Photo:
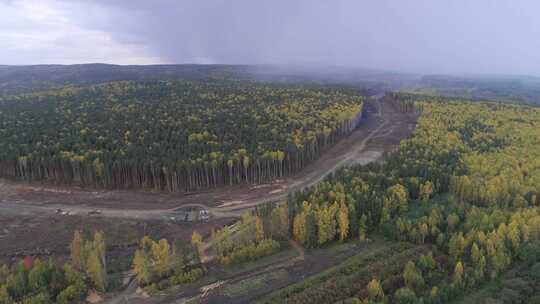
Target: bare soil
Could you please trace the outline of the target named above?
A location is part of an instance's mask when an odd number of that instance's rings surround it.
[[[172,241],[190,242],[192,233],[195,229],[204,236],[210,235],[211,229],[219,228],[232,223],[236,219],[230,218],[217,219],[210,222],[180,223],[169,221],[107,218],[106,217],[72,216],[55,215],[51,216],[11,216],[0,213],[0,263],[10,263],[18,261],[26,256],[30,256],[46,258],[50,256],[60,259],[66,258],[69,254],[69,246],[75,230],[81,230],[88,239],[96,231],[100,230],[105,233],[109,255],[108,260],[110,265],[115,265],[117,260],[131,255],[137,247],[139,241],[144,235],[148,235],[155,239],[165,238]]]

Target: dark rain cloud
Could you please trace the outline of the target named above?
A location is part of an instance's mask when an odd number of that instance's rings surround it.
[[[266,63],[328,65],[366,67],[428,73],[469,73],[540,74],[540,19],[536,15],[540,10],[540,3],[533,0],[512,1],[504,0],[464,0],[444,1],[422,0],[399,1],[393,0],[362,1],[354,0],[291,0],[255,1],[251,0],[157,1],[105,1],[66,0],[61,2],[72,15],[72,21],[82,28],[108,33],[118,45],[144,46],[146,55],[168,63]]]

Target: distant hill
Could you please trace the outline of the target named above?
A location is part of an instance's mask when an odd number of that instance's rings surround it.
[[[113,81],[130,80],[142,81],[147,80],[171,79],[180,80],[199,80],[214,77],[230,77],[234,74],[241,75],[246,73],[247,66],[201,65],[159,65],[137,66],[124,66],[104,64],[83,64],[81,65],[44,65],[22,66],[0,66],[0,95],[9,95],[57,88],[67,86],[77,86],[104,83]]]
[[[248,65],[206,65],[190,64],[168,65],[139,65],[81,64],[79,65],[50,65],[10,66],[0,65],[0,96],[54,89],[69,86],[81,86],[105,83],[113,81],[193,80],[219,79],[226,80],[249,80],[269,83],[288,84],[306,84],[352,86],[379,92],[391,90],[404,90],[417,93],[473,99],[495,100],[534,104],[540,104],[540,78],[525,76],[463,76],[407,74],[374,69],[323,66]]]
[[[413,91],[424,93],[453,97],[461,97],[475,99],[481,99],[507,101],[535,104],[540,104],[540,78],[528,76],[457,76],[435,75],[429,75],[421,78]]]
[[[198,65],[194,64],[166,65],[125,66],[105,64],[82,64],[80,65],[44,65],[22,66],[0,66],[0,96],[11,95],[58,88],[66,86],[80,86],[127,80],[136,81],[159,80],[193,80],[216,79],[243,80],[253,80],[265,82],[300,84],[308,83],[325,84],[342,84],[373,88],[390,89],[411,81],[411,76],[397,73],[367,69],[332,67],[316,68],[309,68],[297,66],[259,65]]]

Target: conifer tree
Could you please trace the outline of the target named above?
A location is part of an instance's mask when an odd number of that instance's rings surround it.
[[[92,282],[98,291],[105,291],[106,285],[106,274],[100,259],[98,251],[94,249],[89,252],[87,264],[87,273]]]
[[[433,194],[434,190],[433,184],[429,181],[428,181],[420,186],[419,197],[423,202],[425,202],[429,200]]]
[[[368,283],[367,287],[369,298],[372,301],[382,301],[384,298],[384,292],[380,284],[379,280],[375,279],[373,279]]]
[[[283,238],[287,238],[289,233],[289,222],[288,209],[287,205],[283,205],[273,209],[270,216],[270,228],[272,237]]]
[[[462,265],[461,261],[458,261],[455,266],[452,280],[453,284],[458,285],[458,286],[462,284],[463,280],[464,271],[463,264]]]
[[[152,245],[152,255],[154,262],[153,266],[160,277],[164,277],[170,273],[172,264],[171,266],[172,259],[170,245],[166,239],[162,239]]]
[[[151,279],[150,261],[148,255],[143,252],[143,250],[136,250],[133,261],[133,269],[136,275],[136,277],[139,283],[143,284],[150,283]]]
[[[106,252],[106,245],[105,240],[104,233],[100,231],[96,231],[94,235],[93,247],[100,260],[103,270],[105,274],[107,273]]]
[[[254,222],[255,230],[255,235],[254,235],[256,243],[257,242],[259,242],[263,240],[265,236],[263,223],[260,217],[259,216],[255,216]]]
[[[191,241],[192,246],[197,250],[200,255],[201,253],[202,237],[198,232],[194,230],[192,234]]]
[[[422,274],[416,267],[414,263],[415,262],[409,261],[406,265],[403,274],[403,278],[406,286],[412,290],[416,291],[417,292],[421,291],[425,284],[424,281]]]
[[[341,202],[339,210],[338,215],[339,235],[340,241],[344,241],[348,236],[349,232],[349,212],[348,208],[345,203]]]
[[[428,227],[426,223],[422,223],[419,228],[419,232],[421,236],[421,243],[423,244],[425,241],[426,236],[428,235],[429,231]]]
[[[84,256],[83,252],[84,248],[83,243],[84,245],[84,241],[79,230],[74,231],[74,236],[70,246],[70,251],[71,261],[72,265],[75,269],[80,271],[84,269]]]
[[[364,213],[360,218],[359,223],[359,239],[361,240],[365,240],[367,232],[367,217]]]

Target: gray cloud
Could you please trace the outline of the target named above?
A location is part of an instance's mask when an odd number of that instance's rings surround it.
[[[389,0],[366,1],[348,0],[325,1],[321,0],[291,0],[255,1],[251,0],[161,1],[110,1],[102,0],[90,1],[44,0],[39,3],[46,3],[63,13],[67,23],[95,36],[107,37],[109,50],[103,55],[110,62],[122,62],[124,52],[133,58],[129,61],[179,63],[266,63],[336,65],[378,68],[427,73],[471,73],[540,74],[540,20],[536,15],[540,8],[540,4],[533,0],[512,1],[506,0],[466,0],[444,1],[420,0],[401,1]],[[68,48],[72,57],[82,62],[86,61],[83,51],[78,57],[76,49]],[[64,40],[57,40],[64,45],[69,45],[70,35],[65,35]],[[73,47],[80,47],[82,43],[74,43]],[[23,1],[9,1],[14,5]],[[0,28],[0,40],[4,31]]]

